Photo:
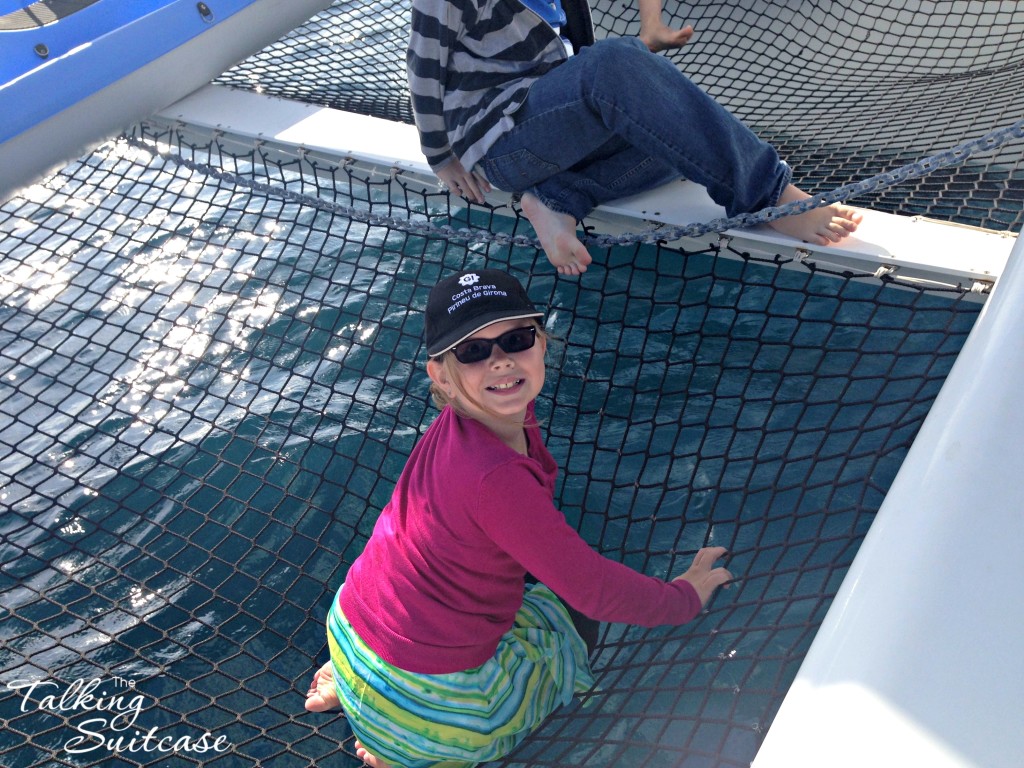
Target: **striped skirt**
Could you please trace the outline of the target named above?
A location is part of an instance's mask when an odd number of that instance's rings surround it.
[[[594,684],[585,644],[575,629],[563,604],[546,586],[538,584],[528,588],[513,627],[501,638],[494,657],[479,667],[462,672],[436,675],[409,673],[386,663],[364,644],[341,612],[336,596],[328,618],[328,638],[336,688],[354,734],[369,753],[390,764],[407,768],[451,768],[471,766],[500,758],[511,751],[555,709],[570,702],[574,693],[586,691]]]

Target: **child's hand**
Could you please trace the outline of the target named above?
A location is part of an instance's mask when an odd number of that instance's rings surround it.
[[[641,24],[640,38],[652,52],[656,53],[666,50],[683,47],[692,38],[694,31],[693,25],[687,25],[681,29],[674,29],[664,24],[659,21]]]
[[[477,203],[484,203],[484,194],[491,191],[491,187],[485,178],[475,173],[466,171],[459,159],[454,159],[437,172],[437,176],[445,187],[451,192]]]
[[[731,573],[725,567],[714,567],[714,563],[728,553],[724,547],[707,547],[698,551],[695,556],[690,568],[682,575],[675,579],[688,581],[695,589],[701,601],[702,606],[706,604],[716,589],[732,579]]]

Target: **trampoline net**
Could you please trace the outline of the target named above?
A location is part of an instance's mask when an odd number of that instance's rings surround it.
[[[417,437],[433,418],[423,366],[421,312],[436,278],[464,266],[503,266],[524,280],[559,341],[550,351],[549,379],[537,406],[561,472],[556,502],[595,550],[654,576],[678,575],[701,545],[727,546],[738,581],[684,628],[604,626],[594,663],[597,681],[590,694],[559,711],[502,766],[748,766],[910,444],[976,318],[979,303],[961,291],[926,292],[887,280],[717,249],[685,253],[662,245],[594,249],[595,263],[582,281],[559,279],[534,248],[460,241],[392,226],[375,226],[312,203],[321,199],[362,212],[529,234],[511,208],[454,208],[450,198],[413,180],[352,166],[283,158],[173,129],[141,126],[134,139],[271,186],[254,190],[119,139],[0,206],[0,721],[9,735],[0,751],[3,767],[122,765],[358,765],[345,719],[301,709],[311,672],[326,659],[324,623],[328,601],[365,542]],[[364,6],[337,6],[312,22],[338,17],[357,27]],[[992,199],[1001,212],[1017,183],[1012,169]],[[335,52],[355,44],[321,32],[321,46]],[[982,205],[968,195],[958,212]]]

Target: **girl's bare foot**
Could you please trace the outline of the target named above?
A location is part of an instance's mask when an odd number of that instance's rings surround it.
[[[356,750],[356,755],[359,759],[363,760],[364,764],[373,768],[393,768],[389,764],[368,753],[358,740],[355,742]]]
[[[820,245],[829,245],[840,241],[856,230],[862,219],[862,214],[855,208],[838,203],[816,208],[801,214],[787,216],[768,223],[776,231],[803,241]],[[793,185],[788,185],[781,195],[778,204],[783,205],[801,200],[808,199],[809,195]]]
[[[312,712],[323,712],[340,707],[340,701],[334,686],[332,665],[329,661],[315,673],[307,694],[305,708]],[[357,757],[372,768],[393,768],[389,764],[369,754],[357,739],[355,743]]]
[[[561,275],[579,275],[585,272],[592,259],[586,247],[576,236],[576,220],[570,215],[556,212],[545,205],[541,200],[531,193],[525,193],[521,200],[522,209],[536,232],[548,259]]]
[[[305,710],[313,712],[325,712],[340,706],[340,700],[334,686],[332,665],[329,661],[315,673],[306,697]]]

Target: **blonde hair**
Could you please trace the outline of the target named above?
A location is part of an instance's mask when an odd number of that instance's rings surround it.
[[[495,416],[499,415],[472,397],[463,386],[460,369],[461,364],[456,360],[450,349],[432,360],[443,366],[447,379],[452,382],[456,389],[458,394],[472,405],[490,415]],[[429,390],[433,402],[438,409],[442,409],[447,405],[451,405],[453,409],[462,416],[469,416],[458,405],[433,379]],[[538,340],[546,341],[550,338],[536,318],[529,319],[536,326]]]

